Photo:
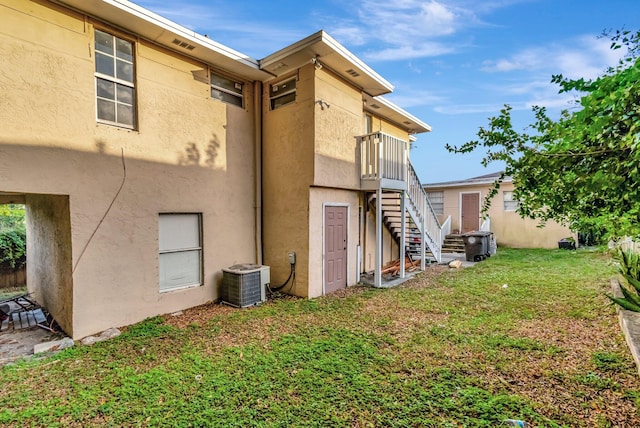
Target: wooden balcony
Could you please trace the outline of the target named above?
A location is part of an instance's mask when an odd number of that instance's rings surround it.
[[[407,174],[409,142],[381,132],[378,132],[356,137],[360,148],[361,180],[361,190],[369,190],[385,189],[407,191]]]

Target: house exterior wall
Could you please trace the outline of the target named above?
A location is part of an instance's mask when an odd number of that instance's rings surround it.
[[[288,258],[288,252],[296,252],[296,286],[290,290],[292,294],[308,297],[309,259],[309,188],[313,182],[314,164],[314,67],[310,64],[298,70],[295,101],[273,110],[269,109],[269,85],[289,79],[291,76],[269,82],[263,88],[263,215],[264,264],[271,266],[271,285],[280,285],[287,279],[290,269]]]
[[[361,91],[345,82],[328,71],[322,70],[315,70],[315,100],[324,101],[328,106],[316,104],[314,108],[315,121],[314,185],[346,189],[359,190],[360,186],[360,167],[358,163],[359,158],[356,137],[364,133],[362,126],[363,111]]]
[[[0,191],[24,194],[36,229],[45,229],[39,218],[55,218],[53,229],[65,231],[64,214],[47,216],[47,212],[62,208],[53,195],[68,199],[68,234],[70,261],[45,247],[30,253],[29,264],[53,263],[64,271],[70,268],[73,274],[56,279],[60,292],[57,300],[47,297],[53,315],[70,335],[77,339],[115,325],[127,325],[154,315],[171,312],[217,299],[223,268],[237,263],[256,262],[255,237],[254,101],[251,81],[245,83],[243,109],[210,98],[207,80],[207,65],[169,51],[59,6],[48,3],[0,0],[0,55],[4,59],[0,74],[3,97],[0,109]],[[135,42],[138,127],[132,130],[96,123],[93,41],[94,26]],[[203,285],[165,293],[159,293],[158,214],[170,212],[202,213]],[[29,289],[50,297],[47,269],[29,267]],[[30,246],[48,238],[42,232]]]
[[[498,245],[516,248],[557,248],[559,240],[573,235],[569,229],[555,222],[549,222],[542,228],[538,227],[539,221],[528,219],[523,219],[514,211],[504,211],[503,191],[513,191],[513,182],[503,182],[499,191],[492,201],[488,214],[490,218],[491,230],[496,238]],[[444,199],[444,214],[437,217],[441,223],[449,216],[451,216],[452,232],[457,233],[460,229],[460,193],[480,193],[480,205],[484,204],[484,198],[488,194],[491,185],[484,184],[482,185],[468,185],[452,187],[433,187],[429,186],[428,191],[443,191]]]

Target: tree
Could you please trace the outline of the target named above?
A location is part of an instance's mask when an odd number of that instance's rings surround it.
[[[563,110],[558,120],[551,120],[544,107],[532,107],[535,120],[529,127],[530,134],[513,130],[510,106],[505,105],[499,116],[490,118],[488,126],[479,128],[477,140],[468,142],[459,147],[446,146],[451,153],[466,153],[483,146],[488,150],[481,163],[485,166],[494,161],[503,161],[506,167],[484,202],[483,211],[487,210],[504,177],[511,176],[515,186],[514,195],[520,202],[518,211],[521,216],[547,221],[553,220],[580,231],[599,229],[611,237],[640,234],[640,32],[618,31],[611,37],[611,49],[627,48],[627,53],[617,66],[609,68],[599,77],[593,80],[567,79],[560,75],[552,76],[552,82],[560,86],[559,92],[576,92],[581,95],[575,110]]]
[[[25,206],[20,204],[0,204],[0,230],[7,229],[12,229],[20,226],[24,227],[25,223]]]

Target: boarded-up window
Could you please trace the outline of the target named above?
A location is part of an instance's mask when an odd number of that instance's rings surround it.
[[[443,191],[433,191],[431,192],[426,192],[431,205],[436,215],[444,215],[444,195]]]
[[[160,292],[168,291],[202,284],[202,250],[201,227],[201,214],[159,214],[159,260]]]

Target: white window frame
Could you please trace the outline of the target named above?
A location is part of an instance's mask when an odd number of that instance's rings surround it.
[[[210,94],[211,98],[242,108],[244,108],[244,92],[243,94],[244,83],[236,80],[212,70],[209,71],[210,77]]]
[[[436,215],[444,215],[444,191],[428,191],[427,194],[430,204],[433,210]]]
[[[273,110],[284,106],[296,101],[297,85],[297,77],[293,76],[278,83],[269,85],[270,109]]]
[[[159,213],[158,228],[159,238],[158,242],[159,264],[159,289],[161,293],[199,286],[203,286],[202,213]],[[186,257],[187,261],[196,261],[192,269],[181,273],[186,273],[187,279],[182,281],[178,279],[173,280],[167,277],[167,273],[174,272],[167,269],[170,265],[170,259],[176,259],[176,257]],[[197,230],[187,230],[190,224],[195,226]],[[188,267],[189,263],[182,263],[181,267]]]
[[[96,83],[96,122],[112,125],[129,129],[135,129],[137,125],[135,73],[135,46],[132,41],[124,39],[104,30],[98,28],[94,28],[94,42],[95,70],[94,74]],[[112,41],[113,49],[111,53],[98,49],[97,37],[98,33],[111,37]],[[110,120],[101,116],[99,105],[101,101],[114,104],[114,120]],[[113,60],[113,75],[108,74],[98,71],[99,58],[108,59]],[[130,59],[118,56],[117,46],[119,42],[130,45]],[[101,96],[101,92],[100,85],[101,81],[113,84],[113,97]],[[124,79],[118,76],[118,65],[131,66],[131,80]],[[119,98],[118,87],[130,88],[132,93],[130,102],[124,101],[126,100]],[[131,109],[131,123],[119,118],[119,106]]]
[[[517,210],[519,206],[519,201],[513,199],[513,191],[503,191],[503,207],[504,211],[511,212],[517,211]]]

